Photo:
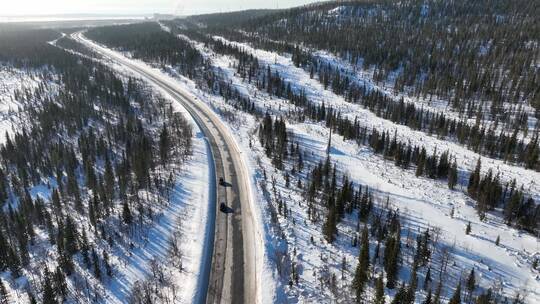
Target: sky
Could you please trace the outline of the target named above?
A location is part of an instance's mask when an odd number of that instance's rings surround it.
[[[257,8],[282,8],[295,6],[315,2],[315,0],[0,0],[0,16],[27,15],[73,14],[140,14],[163,13],[181,15],[185,15],[248,9]]]

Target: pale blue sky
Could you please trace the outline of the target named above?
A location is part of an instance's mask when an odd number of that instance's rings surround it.
[[[142,14],[158,12],[161,13],[173,13],[181,15],[216,12],[257,8],[281,8],[295,6],[315,2],[315,0],[0,0],[0,15],[35,15],[58,14],[80,14],[84,13],[91,14],[101,13],[116,14]]]

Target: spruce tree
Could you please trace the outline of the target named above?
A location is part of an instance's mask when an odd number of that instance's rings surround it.
[[[412,304],[416,303],[415,302],[416,293],[417,285],[417,271],[418,265],[416,261],[413,263],[409,286],[408,287],[405,299],[405,303]]]
[[[362,231],[361,242],[361,247],[359,255],[359,259],[354,278],[353,283],[356,293],[357,302],[360,302],[366,284],[369,280],[369,247],[368,230],[366,225]]]
[[[170,141],[169,134],[168,130],[166,126],[163,126],[163,128],[160,134],[159,145],[159,149],[162,166],[166,166],[165,165],[169,157]]]
[[[471,175],[470,174],[467,190],[470,196],[471,195],[475,200],[477,196],[478,187],[480,183],[481,179],[480,175],[481,165],[481,159],[479,158],[476,165],[475,169]]]
[[[99,258],[95,249],[92,249],[92,261],[94,269],[94,274],[96,278],[96,279],[101,280],[101,270],[100,265]]]
[[[407,288],[406,284],[402,284],[396,293],[393,300],[392,300],[391,304],[407,304],[407,292],[408,288]]]
[[[106,250],[103,250],[102,256],[103,254],[103,259],[106,271],[106,274],[110,277],[114,276],[113,275],[113,269],[111,265],[109,260],[109,256]]]
[[[107,196],[108,197],[112,199],[113,197],[114,199],[115,176],[113,168],[110,160],[108,154],[106,154],[105,163],[104,184]]]
[[[469,275],[466,282],[467,296],[468,301],[469,303],[472,299],[472,296],[474,291],[476,288],[476,281],[474,267],[469,274]]]
[[[4,270],[6,268],[8,264],[9,258],[8,254],[9,250],[7,241],[3,234],[2,230],[0,228],[0,271]]]
[[[428,292],[428,293],[425,299],[422,303],[423,304],[432,304],[432,295],[431,288]]]
[[[433,304],[440,304],[441,295],[442,291],[442,281],[439,281],[436,289],[435,294],[433,298]]]
[[[455,158],[453,163],[451,167],[448,172],[448,185],[449,189],[454,190],[456,183],[457,185],[458,175],[457,164]]]
[[[426,292],[428,289],[431,290],[431,280],[432,282],[431,273],[431,268],[429,267],[426,273],[424,281],[423,288]]]
[[[64,237],[64,248],[66,252],[70,255],[71,255],[75,254],[78,250],[78,234],[77,229],[74,222],[69,215],[68,217],[67,215],[65,223],[66,222],[63,235]]]
[[[58,266],[54,274],[54,279],[55,293],[60,296],[64,299],[66,298],[68,289],[67,288],[66,278],[61,268]]]
[[[43,290],[42,303],[45,304],[57,304],[56,296],[53,288],[51,282],[50,275],[47,269],[45,271],[43,285]]]
[[[493,293],[491,289],[488,289],[488,290],[477,297],[476,300],[475,304],[492,304],[493,302]]]
[[[461,304],[461,282],[459,282],[453,295],[448,303],[449,304]]]
[[[37,302],[34,295],[30,293],[28,295],[30,303],[31,304],[37,304]]]
[[[389,236],[386,241],[385,247],[384,266],[387,276],[387,282],[386,287],[390,289],[395,288],[397,280],[399,263],[400,249],[400,241],[399,236]]]
[[[128,202],[125,200],[124,199],[123,205],[122,218],[124,223],[128,225],[130,225],[131,224],[133,219],[132,218],[131,210],[130,210]]]
[[[332,192],[329,196],[328,201],[329,210],[328,211],[326,220],[323,226],[323,233],[325,237],[326,240],[330,243],[332,243],[335,239],[335,238],[337,231],[337,226],[336,228],[338,218],[336,210],[334,198],[333,194]]]
[[[378,277],[375,282],[375,295],[374,304],[385,304],[384,284],[382,275]]]
[[[470,234],[472,229],[471,224],[471,222],[469,221],[466,227],[465,231],[466,235],[469,235]]]

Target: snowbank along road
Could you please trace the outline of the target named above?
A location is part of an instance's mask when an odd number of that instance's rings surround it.
[[[123,66],[153,84],[159,87],[184,106],[197,123],[208,139],[210,144],[215,164],[216,180],[223,178],[224,184],[216,183],[217,187],[215,231],[209,242],[214,244],[212,258],[205,261],[200,274],[203,279],[199,287],[201,296],[194,301],[201,303],[259,303],[256,267],[256,241],[249,176],[240,151],[230,132],[227,128],[207,105],[183,92],[175,83],[149,67],[127,58],[116,52],[95,43],[85,38],[80,31],[72,35],[75,40],[100,53],[107,58]],[[220,203],[225,203],[225,210],[220,210]]]

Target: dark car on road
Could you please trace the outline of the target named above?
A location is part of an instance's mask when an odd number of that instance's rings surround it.
[[[220,206],[219,208],[221,212],[225,212],[227,211],[227,207],[223,201],[222,203],[221,201]]]

